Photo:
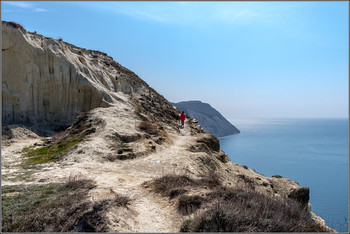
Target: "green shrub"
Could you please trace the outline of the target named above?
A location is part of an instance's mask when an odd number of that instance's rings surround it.
[[[26,167],[28,164],[45,163],[51,161],[56,161],[62,158],[68,150],[85,139],[86,136],[96,132],[96,128],[92,127],[91,121],[88,121],[89,113],[85,112],[78,116],[74,122],[71,127],[67,128],[65,131],[59,132],[52,136],[51,141],[47,141],[48,143],[44,146],[39,148],[27,147],[22,150],[23,155],[26,159],[25,163],[22,166]]]
[[[27,147],[22,150],[23,156],[27,159],[27,163],[45,163],[53,160],[57,160],[61,158],[68,149],[69,149],[83,140],[83,137],[72,137],[60,142],[54,143],[47,146],[41,147],[37,149],[33,149],[33,147]]]

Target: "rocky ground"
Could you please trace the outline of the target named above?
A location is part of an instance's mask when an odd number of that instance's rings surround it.
[[[3,54],[6,58],[3,67],[3,123],[8,124],[2,127],[2,151],[3,225],[7,231],[48,231],[87,231],[132,232],[178,232],[186,219],[191,218],[186,214],[179,212],[179,198],[173,199],[152,191],[153,182],[162,178],[189,179],[194,187],[179,186],[173,195],[185,195],[181,198],[209,199],[208,194],[217,192],[209,183],[220,184],[220,189],[227,188],[258,192],[272,199],[291,197],[310,213],[308,188],[300,188],[298,183],[278,175],[267,177],[244,166],[236,164],[221,150],[218,139],[207,133],[191,119],[187,119],[184,129],[180,129],[177,122],[179,112],[162,96],[150,87],[134,73],[117,63],[105,53],[80,48],[65,42],[26,31],[22,26],[12,22],[3,22]],[[307,215],[324,226],[324,222],[312,212]],[[22,217],[15,221],[25,211],[32,216],[33,220]],[[197,213],[189,215],[198,216],[207,209],[204,205]],[[64,204],[60,209],[50,208],[54,204]],[[31,124],[29,128],[11,123]],[[47,217],[40,217],[41,212],[47,212]],[[54,196],[62,193],[67,199]],[[165,189],[169,184],[160,184]],[[15,204],[21,199],[22,205]],[[27,209],[21,209],[25,204]],[[41,210],[36,209],[40,204]]]
[[[126,102],[107,108],[97,108],[93,110],[83,119],[85,126],[95,129],[93,133],[87,136],[84,140],[67,151],[61,160],[23,167],[24,159],[21,152],[25,147],[35,146],[40,147],[53,137],[41,137],[28,129],[15,125],[7,126],[2,142],[2,186],[59,183],[65,181],[70,177],[77,176],[95,181],[97,186],[89,192],[89,200],[96,201],[111,198],[117,194],[121,194],[131,198],[130,205],[126,208],[115,210],[111,209],[107,212],[109,232],[178,232],[185,217],[177,212],[175,203],[149,191],[145,188],[144,183],[166,175],[187,175],[193,178],[200,178],[214,171],[225,186],[245,188],[254,186],[255,190],[277,196],[287,195],[294,189],[298,189],[299,185],[295,182],[283,177],[277,176],[268,178],[247,168],[231,162],[219,148],[214,138],[203,132],[201,128],[192,124],[188,119],[184,129],[174,128],[170,125],[157,126],[157,133],[140,128],[141,120],[137,118],[129,118],[135,115],[132,103]],[[71,128],[70,133],[78,126],[77,121]]]

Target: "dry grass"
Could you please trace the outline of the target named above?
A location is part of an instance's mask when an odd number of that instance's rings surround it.
[[[181,214],[186,215],[193,213],[201,207],[203,201],[203,198],[197,195],[190,195],[188,194],[191,190],[196,189],[200,189],[215,188],[221,185],[219,178],[214,174],[209,174],[211,175],[198,179],[193,179],[186,175],[167,175],[149,182],[145,183],[146,187],[149,187],[152,191],[170,199],[175,199],[175,202],[177,202],[177,209]]]
[[[299,203],[287,198],[274,198],[252,190],[230,189],[223,187],[207,195],[207,203],[208,209],[193,219],[186,220],[181,227],[181,231],[186,232],[319,232],[321,231],[326,232],[327,230],[312,221],[305,210],[301,208]]]
[[[65,131],[61,131],[56,133],[51,137],[51,142],[55,142],[54,143],[61,141],[66,135]]]
[[[206,145],[212,151],[219,152],[220,150],[220,143],[219,141],[214,135],[210,134],[206,134],[206,136],[201,138],[202,139],[197,140],[198,143],[202,143]]]
[[[90,114],[90,112],[83,112],[76,118],[71,127],[68,128],[67,131],[70,134],[78,134],[83,132],[88,129],[92,127],[92,120],[89,120]]]
[[[307,212],[300,203],[287,197],[273,197],[256,191],[249,186],[244,189],[238,189],[223,187],[218,177],[213,173],[197,180],[185,175],[167,175],[144,184],[152,191],[170,199],[176,204],[178,210],[182,215],[186,216],[191,214],[193,218],[184,221],[180,230],[182,232],[327,232],[328,230],[313,221]],[[240,175],[240,179],[247,183],[251,183],[250,178]]]
[[[200,208],[203,201],[203,198],[197,195],[192,196],[186,195],[181,195],[179,198],[177,207],[178,211],[184,215],[186,215],[190,214],[194,212]]]
[[[148,185],[151,189],[153,192],[158,193],[164,196],[168,197],[173,198],[182,193],[184,189],[185,191],[185,187],[190,186],[195,186],[196,182],[192,179],[185,175],[166,175],[162,177],[151,181]],[[182,192],[179,191],[179,189],[182,189]]]
[[[126,206],[130,204],[130,198],[117,194],[115,198],[111,199],[105,199],[95,203],[90,211],[79,217],[75,222],[74,231],[79,232],[108,232],[107,223],[106,211],[111,207],[122,207]]]
[[[107,209],[112,206],[119,207],[129,205],[130,198],[116,194],[115,198],[96,202],[89,201],[87,195],[90,190],[95,187],[95,183],[90,180],[77,178],[73,176],[69,178],[67,182],[62,184],[30,185],[32,186],[2,186],[2,231],[7,232],[61,232],[84,231],[107,231],[107,219],[105,215]]]
[[[21,24],[11,21],[7,23],[9,24],[9,25],[15,28],[22,29],[20,30],[25,30],[23,26]]]
[[[188,190],[192,188],[213,188],[217,187],[221,185],[219,178],[214,173],[210,173],[209,175],[200,179],[193,179],[186,175],[166,175],[151,181],[145,184],[147,186],[151,189],[151,191],[155,192],[167,197],[172,198],[176,197],[176,196],[184,193]]]
[[[152,122],[146,121],[142,121],[138,126],[140,130],[144,131],[149,134],[152,135],[158,135],[158,130],[157,125],[150,123]]]

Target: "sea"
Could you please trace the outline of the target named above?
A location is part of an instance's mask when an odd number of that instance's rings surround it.
[[[323,119],[230,119],[229,121],[239,129],[242,133],[219,138],[221,149],[230,157],[232,162],[247,166],[252,169],[266,176],[279,175],[289,178],[298,182],[301,186],[310,188],[310,202],[313,212],[325,220],[328,226],[339,232],[348,232],[349,201],[349,119]]]

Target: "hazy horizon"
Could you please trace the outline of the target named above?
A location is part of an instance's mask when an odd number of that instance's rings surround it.
[[[220,112],[226,119],[255,118],[348,118],[349,79],[349,2],[341,2],[38,2],[7,2],[1,1],[2,20],[18,22],[27,30],[65,41],[80,47],[104,52],[113,57],[117,62],[131,70],[158,92],[171,102],[198,100],[209,104]]]

